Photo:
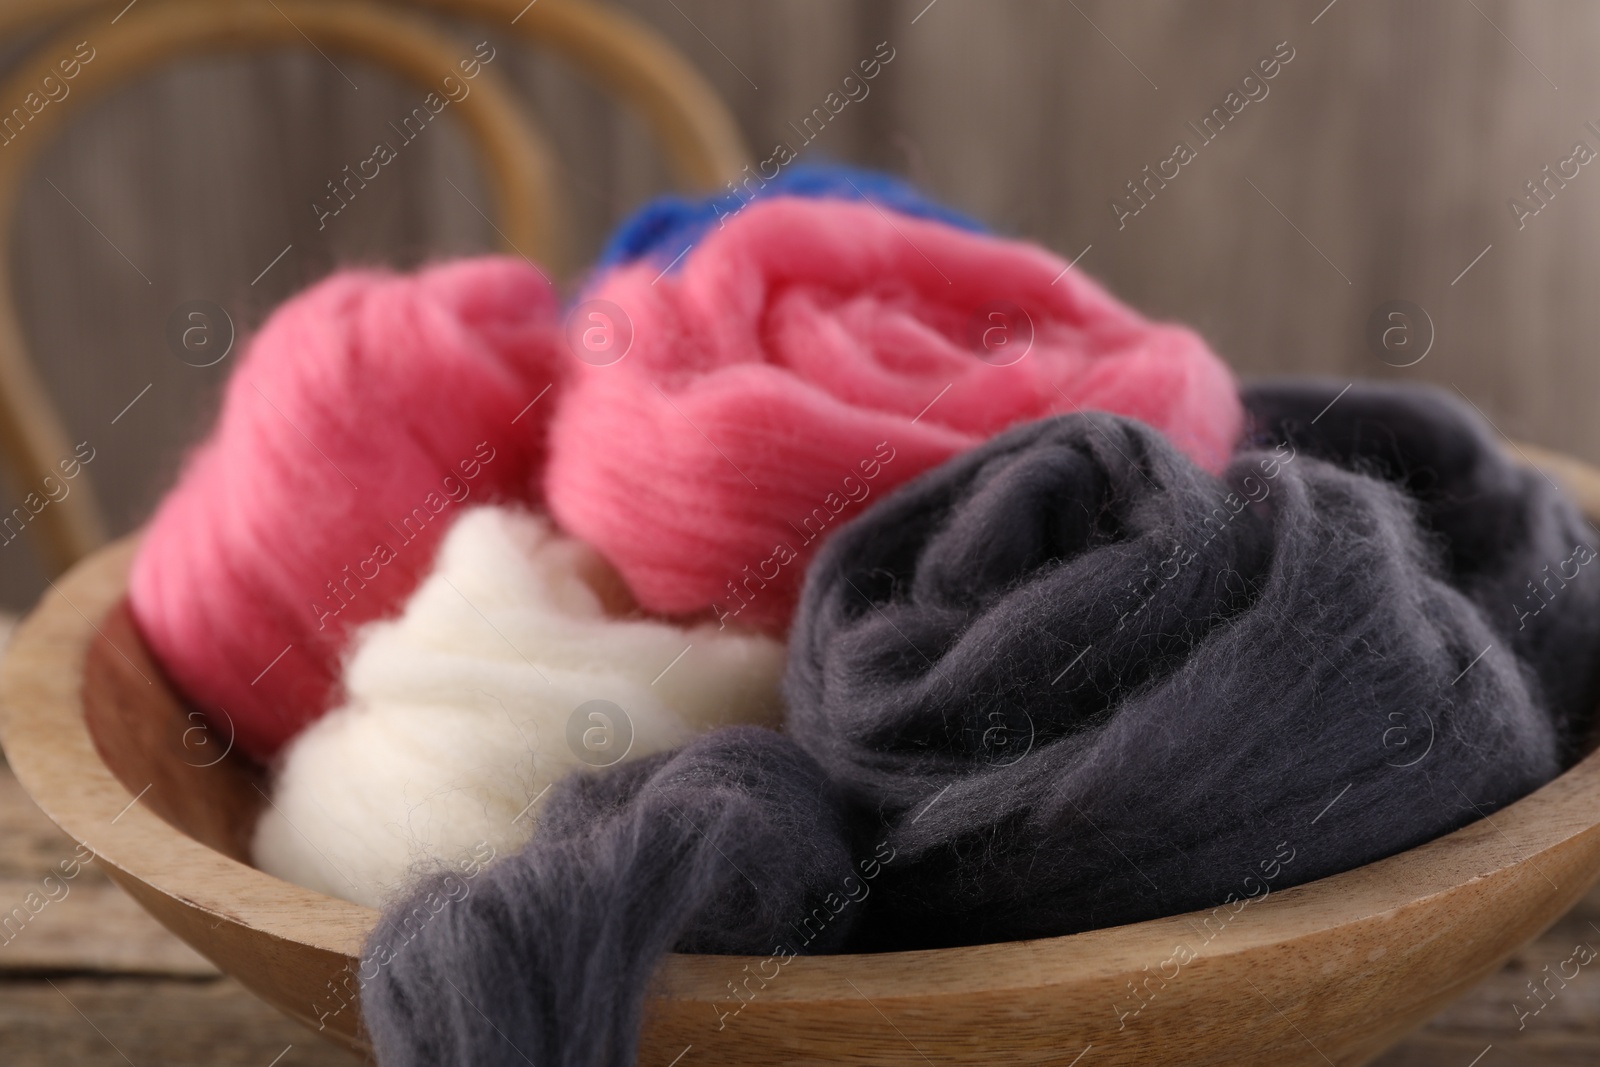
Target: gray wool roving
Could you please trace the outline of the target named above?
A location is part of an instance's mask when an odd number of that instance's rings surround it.
[[[1282,448],[1237,454],[1221,481],[1201,472],[1152,429],[1116,416],[1081,413],[1021,426],[909,483],[834,534],[812,565],[792,633],[786,689],[790,732],[883,827],[896,850],[852,948],[899,949],[1058,935],[1222,904],[1343,871],[1423,843],[1525,794],[1559,771],[1555,727],[1481,609],[1448,582],[1435,544],[1420,534],[1414,503],[1394,486]]]
[[[601,775],[574,775],[552,789],[530,844],[479,873],[467,895],[424,920],[401,952],[379,956],[361,992],[363,1018],[383,1067],[525,1067],[634,1067],[646,986],[659,960],[669,951],[770,956],[781,940],[789,953],[838,949],[861,909],[833,905],[854,873],[841,809],[821,769],[792,742],[767,729],[736,725],[699,738],[677,752],[621,765]],[[421,904],[439,889],[442,876],[424,880],[408,897],[385,910],[386,917],[429,913]],[[820,909],[831,921],[805,925]],[[803,925],[812,934],[810,945],[794,931]],[[373,943],[385,940],[381,924]]]
[[[1600,566],[1594,566],[1600,537],[1563,493],[1546,476],[1514,460],[1481,415],[1449,392],[1434,386],[1296,378],[1253,382],[1242,391],[1253,443],[1269,448],[1286,441],[1304,453],[1399,484],[1419,503],[1420,522],[1440,543],[1452,582],[1477,603],[1502,642],[1522,657],[1573,750],[1588,734],[1600,696]]]
[[[363,1014],[382,1065],[621,1067],[634,1063],[645,989],[665,952],[758,953],[910,949],[1058,935],[1209,907],[1229,915],[1269,892],[1381,859],[1468,823],[1538,787],[1561,768],[1561,730],[1548,700],[1575,717],[1587,691],[1561,673],[1592,679],[1599,644],[1588,594],[1565,588],[1537,615],[1538,641],[1496,616],[1501,591],[1517,589],[1525,562],[1582,534],[1566,507],[1487,453],[1493,443],[1432,399],[1409,404],[1352,391],[1346,420],[1303,418],[1320,393],[1253,390],[1258,435],[1216,479],[1140,422],[1091,412],[1020,426],[899,488],[835,532],[812,564],[790,636],[786,736],[747,726],[716,731],[673,753],[567,780],[553,790],[530,845],[479,874],[468,896],[433,915],[364,985]],[[871,892],[836,906],[871,850]],[[412,915],[436,884],[426,881],[385,917]]]

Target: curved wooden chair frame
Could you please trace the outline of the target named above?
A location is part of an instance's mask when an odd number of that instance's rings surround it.
[[[22,101],[80,40],[91,40],[97,60],[82,67],[69,96],[32,116],[26,135],[0,148],[0,250],[9,246],[11,224],[27,172],[53,134],[94,97],[170,59],[202,50],[252,48],[303,43],[367,57],[431,90],[464,53],[417,15],[367,0],[140,0],[138,9],[83,0],[16,0],[0,7],[0,35],[31,22],[79,15],[78,21],[54,36],[0,84],[0,101]],[[581,0],[542,0],[525,6],[513,0],[413,0],[410,6],[501,23],[518,37],[561,54],[647,119],[663,145],[683,186],[711,188],[736,175],[748,158],[737,127],[717,96],[689,64],[653,32],[621,12]],[[481,152],[507,252],[532,255],[552,267],[561,264],[561,211],[550,148],[498,77],[486,71],[458,109]],[[36,490],[72,450],[62,421],[34,369],[13,299],[9,256],[0,255],[0,458],[20,495]],[[36,527],[46,573],[53,578],[105,541],[105,526],[90,486],[80,485],[77,491],[37,515]]]

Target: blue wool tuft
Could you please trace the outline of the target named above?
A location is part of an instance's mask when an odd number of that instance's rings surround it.
[[[738,193],[729,191],[698,198],[669,195],[653,199],[624,220],[606,241],[595,268],[598,272],[648,257],[667,264],[700,241],[708,231],[752,200],[783,196],[823,199],[864,200],[900,214],[935,220],[973,232],[988,232],[981,224],[930,199],[908,182],[882,172],[833,164],[800,164],[785,168],[752,192],[741,184]]]

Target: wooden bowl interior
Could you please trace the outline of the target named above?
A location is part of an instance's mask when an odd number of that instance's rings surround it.
[[[214,724],[186,704],[147,650],[123,600],[104,618],[86,656],[83,695],[85,725],[101,759],[121,784],[170,825],[204,845],[242,863],[251,864],[250,840],[260,812],[267,802],[269,783],[265,769],[236,751],[227,721]]]

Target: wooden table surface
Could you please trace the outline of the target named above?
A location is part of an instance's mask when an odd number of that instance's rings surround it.
[[[359,1062],[262,1004],[165,931],[90,864],[48,903],[17,933],[0,928],[0,1062],[9,1067],[147,1067],[348,1067]],[[1519,1029],[1518,1004],[1526,1011],[1538,1005],[1527,988],[1530,980],[1557,971],[1581,943],[1600,947],[1600,893],[1599,889],[1507,965],[1378,1062],[1376,1067],[1586,1067],[1600,1062],[1600,967],[1583,967],[1569,983],[1551,978],[1545,1006]],[[8,769],[0,764],[0,919],[41,889],[42,878],[74,855],[75,848],[33,805]]]

